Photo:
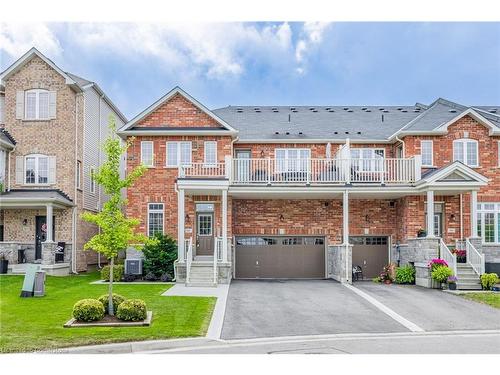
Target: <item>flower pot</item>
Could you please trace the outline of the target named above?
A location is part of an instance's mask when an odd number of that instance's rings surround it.
[[[432,280],[431,284],[431,288],[436,289],[442,289],[441,283],[436,281],[437,280],[431,279]]]
[[[385,279],[384,284],[389,285],[392,283],[390,280],[386,280]]]
[[[0,260],[0,274],[7,274],[8,270],[8,260],[6,259],[2,259],[4,260]]]
[[[457,288],[457,287],[456,283],[449,283],[448,286],[449,290],[456,290]]]
[[[442,282],[441,284],[441,288],[442,290],[446,290],[448,288],[448,284],[446,282]]]

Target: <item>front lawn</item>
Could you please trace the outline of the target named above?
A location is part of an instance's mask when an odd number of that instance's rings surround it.
[[[461,294],[461,296],[467,299],[482,303],[487,304],[493,307],[498,308],[500,309],[500,293],[498,292],[485,292],[481,293],[467,293]]]
[[[19,298],[24,276],[0,276],[0,352],[25,352],[46,349],[115,342],[148,340],[200,336],[205,335],[211,318],[216,299],[203,297],[165,297],[160,295],[171,285],[114,285],[114,291],[128,298],[141,298],[146,302],[148,309],[153,311],[153,319],[151,327],[119,327],[63,328],[63,324],[71,318],[72,308],[75,302],[84,298],[96,298],[107,292],[107,284],[90,285],[89,282],[100,279],[98,272],[64,277],[47,277],[45,298]]]

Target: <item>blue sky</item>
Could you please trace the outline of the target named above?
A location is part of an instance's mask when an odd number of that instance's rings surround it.
[[[64,69],[98,83],[127,117],[131,118],[175,86],[179,85],[210,108],[232,105],[400,105],[413,104],[417,102],[430,103],[439,96],[465,104],[500,105],[500,23],[277,23],[151,24],[111,23],[107,24],[87,23],[0,24],[0,69],[4,69],[33,45]]]

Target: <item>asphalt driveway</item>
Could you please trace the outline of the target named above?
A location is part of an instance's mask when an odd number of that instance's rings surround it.
[[[358,282],[353,285],[367,293],[394,311],[427,331],[472,330],[500,329],[500,310],[487,305],[464,299],[459,296],[433,289],[429,289],[415,286],[377,284],[372,282]]]
[[[339,283],[329,280],[246,281],[236,280],[231,283],[227,299],[226,310],[222,332],[222,339],[233,339],[354,333],[380,333],[409,332],[409,329],[365,299]],[[396,314],[416,325],[425,331],[482,330],[500,329],[500,311],[489,306],[466,300],[459,296],[414,286],[407,286],[375,284],[371,282],[357,282],[354,286],[374,298]]]
[[[323,280],[249,281],[235,280],[230,285],[222,334],[222,339],[252,338],[347,333],[409,332],[406,328],[351,291],[335,281]]]

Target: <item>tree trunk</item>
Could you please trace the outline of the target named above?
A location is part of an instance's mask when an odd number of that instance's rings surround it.
[[[108,298],[108,311],[109,315],[114,316],[115,312],[114,313],[113,298],[113,279],[114,259],[115,258],[111,257],[110,262],[110,273],[109,277]]]

